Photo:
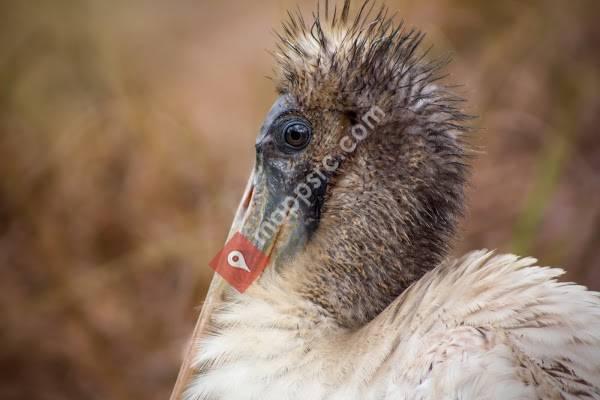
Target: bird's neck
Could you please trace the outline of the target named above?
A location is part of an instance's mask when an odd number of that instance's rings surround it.
[[[317,231],[298,260],[296,271],[293,281],[297,282],[297,290],[304,298],[318,306],[341,326],[350,329],[359,329],[378,315],[413,283],[423,276],[426,272],[436,267],[446,254],[449,234],[452,230],[433,219],[429,220],[418,214],[411,215],[410,208],[397,199],[402,197],[390,189],[380,187],[370,189],[363,194],[354,194],[352,199],[345,199],[329,206],[336,209],[335,217],[323,218]]]
[[[331,391],[347,388],[356,392],[361,384],[374,382],[378,379],[376,367],[385,364],[391,350],[398,342],[387,335],[388,330],[381,328],[389,322],[386,313],[360,329],[350,329],[339,325],[335,318],[323,313],[323,309],[296,292],[293,286],[267,273],[266,277],[252,286],[242,295],[231,291],[222,307],[213,316],[211,329],[214,333],[199,343],[195,359],[195,367],[198,372],[188,391],[188,398],[239,398],[241,392],[245,398],[305,398],[318,399],[331,398]],[[356,393],[349,397],[346,391],[341,398],[364,398]]]
[[[199,344],[195,362],[196,369],[200,372],[191,387],[192,392],[201,390],[205,393],[220,393],[226,399],[233,384],[237,391],[243,389],[250,394],[255,388],[257,393],[264,393],[265,387],[256,388],[257,382],[271,382],[274,389],[280,381],[291,382],[295,381],[318,385],[333,381],[334,377],[324,376],[331,371],[340,371],[340,367],[349,363],[347,355],[343,360],[344,351],[336,351],[335,346],[353,347],[343,345],[352,339],[352,334],[340,326],[331,318],[323,314],[320,308],[305,299],[283,282],[274,282],[267,276],[263,279],[249,288],[242,296],[231,291],[222,307],[212,316],[212,331],[217,333],[206,338]]]

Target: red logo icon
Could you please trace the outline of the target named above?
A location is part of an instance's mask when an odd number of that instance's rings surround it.
[[[242,293],[258,278],[268,263],[268,257],[242,234],[238,232],[230,239],[224,247],[209,263],[210,267],[222,277],[239,292]]]

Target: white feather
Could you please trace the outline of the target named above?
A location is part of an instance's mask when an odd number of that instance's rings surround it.
[[[295,296],[274,276],[267,284],[254,286],[215,316],[220,331],[197,345],[196,366],[204,365],[203,373],[195,378],[186,393],[186,399],[346,399],[580,399],[600,399],[600,296],[580,286],[557,282],[562,270],[534,266],[537,260],[509,255],[493,256],[488,252],[480,251],[469,254],[459,261],[443,264],[426,275],[409,289],[368,325],[354,332],[341,329],[315,312],[311,304]]]

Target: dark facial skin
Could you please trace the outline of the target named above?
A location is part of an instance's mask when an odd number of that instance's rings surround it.
[[[298,197],[295,193],[297,187],[311,173],[312,163],[310,157],[310,148],[314,147],[312,123],[305,117],[295,101],[289,96],[282,96],[276,102],[267,116],[256,143],[256,165],[259,178],[264,175],[266,189],[270,198],[269,212],[273,212],[276,207],[284,203],[287,197]],[[303,201],[297,203],[298,207],[296,211],[301,218],[298,218],[301,230],[310,235],[314,230],[318,222],[321,201],[319,192],[315,191],[309,200],[310,205]],[[295,124],[302,126],[307,130],[305,145],[295,148],[286,142],[286,129]],[[323,186],[327,185],[324,181]]]
[[[293,242],[283,247],[288,258],[303,247],[317,229],[320,221],[324,199],[329,182],[336,172],[331,166],[333,161],[332,155],[341,150],[336,147],[335,139],[339,133],[329,129],[325,121],[336,121],[330,126],[339,127],[343,115],[339,113],[335,115],[317,110],[305,110],[300,107],[293,97],[284,95],[276,101],[266,118],[256,143],[255,197],[261,198],[260,203],[264,205],[265,211],[261,218],[269,220],[274,219],[273,214],[287,206],[292,209],[293,221],[288,221],[287,228],[291,227]],[[270,236],[259,234],[254,236],[259,247],[267,248],[270,241],[263,243],[260,239]]]

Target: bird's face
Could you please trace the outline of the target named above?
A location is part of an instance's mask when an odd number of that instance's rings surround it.
[[[237,229],[270,258],[272,264],[277,265],[291,258],[303,248],[317,230],[333,178],[339,171],[343,162],[350,154],[343,155],[339,142],[351,123],[346,113],[333,110],[303,108],[291,95],[282,95],[277,100],[267,115],[256,141],[256,162],[250,178],[249,189],[236,220],[242,221]],[[343,147],[348,150],[357,146],[348,138]]]
[[[460,208],[464,171],[457,166],[464,152],[451,133],[428,130],[414,115],[385,100],[385,93],[370,107],[337,103],[323,90],[310,102],[294,93],[282,93],[267,114],[256,140],[256,161],[231,229],[231,234],[239,232],[269,259],[267,267],[271,275],[293,270],[294,290],[327,309],[343,325],[364,323],[426,270],[436,264],[446,251],[447,237],[454,229],[454,218]],[[366,293],[378,290],[380,302],[373,301],[367,306],[353,309],[352,305],[369,298]],[[218,276],[214,278],[221,283],[219,291],[210,294],[218,299],[226,289]],[[347,289],[343,294],[330,290],[335,284]],[[266,280],[264,290],[272,281]],[[346,309],[350,314],[342,315]]]

